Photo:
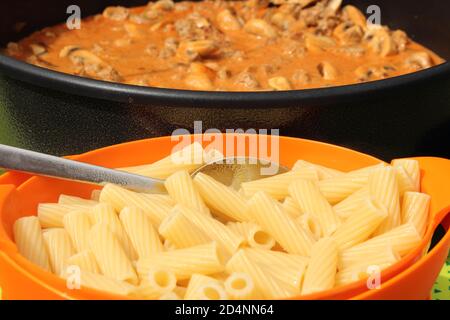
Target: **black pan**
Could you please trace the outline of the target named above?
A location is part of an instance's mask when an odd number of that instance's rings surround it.
[[[68,75],[40,68],[0,55],[0,142],[56,154],[76,153],[103,146],[136,139],[170,134],[177,128],[191,129],[195,120],[203,120],[203,129],[214,127],[220,129],[279,128],[281,134],[303,137],[347,146],[385,159],[415,155],[450,156],[450,63],[412,74],[375,82],[340,87],[284,92],[232,93],[188,91],[140,87],[99,81]],[[382,12],[382,23],[405,30],[415,40],[427,46],[450,61],[450,21],[446,15],[450,10],[450,2],[438,0],[421,1],[417,0],[376,0],[372,1],[346,1],[364,9],[370,4],[380,5]],[[84,16],[100,12],[105,6],[114,4],[139,5],[146,1],[49,1],[16,0],[8,3],[2,1],[0,12],[0,45],[19,39],[34,30],[65,21],[67,5],[78,4]],[[17,33],[17,26],[26,21],[25,27]]]

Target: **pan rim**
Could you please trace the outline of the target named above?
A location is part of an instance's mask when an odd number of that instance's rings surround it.
[[[346,99],[351,100],[357,96],[374,94],[399,89],[443,77],[450,76],[450,61],[424,70],[412,73],[381,80],[348,85],[309,89],[284,91],[236,92],[210,91],[199,91],[139,86],[92,79],[64,73],[40,67],[0,54],[0,73],[17,80],[50,89],[76,95],[124,103],[144,104],[148,103],[184,107],[198,107],[225,106],[231,108],[246,108],[283,107],[308,103],[325,103]]]

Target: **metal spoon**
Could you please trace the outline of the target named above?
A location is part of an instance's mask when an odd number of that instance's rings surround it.
[[[156,179],[112,169],[67,159],[32,151],[0,144],[0,167],[5,169],[21,171],[29,173],[52,177],[98,184],[113,183],[124,187],[131,190],[142,192],[160,192],[164,189],[163,180]],[[286,168],[266,161],[262,161],[252,158],[226,158],[216,160],[204,165],[195,171],[192,176],[200,172],[207,174],[215,178],[221,182],[234,188],[237,190],[242,182],[255,180],[267,176],[261,174],[261,169],[271,165],[276,167],[276,173],[287,172]]]

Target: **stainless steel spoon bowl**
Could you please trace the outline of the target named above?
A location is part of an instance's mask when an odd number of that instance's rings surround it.
[[[135,191],[153,193],[158,193],[164,190],[164,180],[156,179],[112,169],[67,159],[32,151],[0,144],[0,168],[21,171],[29,173],[52,177],[98,184],[113,183]],[[281,173],[287,171],[286,168],[269,162],[252,158],[241,158],[228,158],[216,160],[204,165],[195,171],[192,175],[194,176],[199,172],[207,174],[215,178],[221,182],[234,188],[237,190],[242,182],[254,180],[270,175],[262,175],[261,169],[272,165],[277,168],[276,173]]]

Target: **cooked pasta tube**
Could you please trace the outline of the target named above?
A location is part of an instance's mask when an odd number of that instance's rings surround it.
[[[292,171],[295,171],[301,169],[299,168],[307,167],[311,167],[315,169],[317,171],[319,180],[329,179],[335,177],[344,175],[345,173],[341,171],[313,163],[303,160],[297,160],[293,167],[292,166]]]
[[[395,166],[399,165],[404,167],[406,171],[413,181],[415,187],[413,191],[419,192],[420,190],[420,168],[419,163],[417,160],[411,159],[395,159],[390,163],[394,166]]]
[[[379,226],[388,216],[387,209],[375,200],[373,199],[367,198],[361,202],[360,207],[342,224],[338,228],[332,236],[332,238],[340,251],[347,249],[365,241],[370,237]]]
[[[299,265],[296,267],[288,267],[284,266],[281,270],[279,266],[271,264],[260,264],[260,266],[265,273],[272,276],[278,281],[285,287],[289,289],[295,295],[299,295],[301,291],[300,292],[306,268],[306,264]]]
[[[180,249],[194,246],[211,242],[212,240],[207,234],[183,214],[179,207],[175,207],[172,211],[162,222],[160,226],[158,231],[164,238],[175,246],[175,247]]]
[[[180,212],[200,229],[205,234],[211,239],[217,242],[219,248],[223,251],[222,254],[231,256],[237,251],[240,246],[244,241],[243,237],[227,228],[224,224],[213,218],[205,215],[204,214],[181,205],[177,205],[175,210],[180,210]]]
[[[149,217],[156,228],[169,213],[172,207],[166,203],[161,199],[160,195],[145,194],[131,191],[113,184],[106,184],[101,193],[99,201],[102,203],[107,203],[113,206],[116,211],[119,212],[125,207],[133,206],[142,209]]]
[[[411,191],[415,191],[415,183],[414,181],[409,175],[404,167],[400,165],[399,165],[391,167],[394,169],[397,178],[399,193],[400,197],[402,197],[405,192]]]
[[[304,212],[302,211],[300,207],[297,203],[291,196],[287,196],[283,202],[282,205],[283,209],[293,217],[296,218],[300,217]]]
[[[58,203],[60,204],[69,205],[83,205],[92,206],[98,203],[97,202],[97,201],[86,199],[79,197],[62,194],[61,194],[58,199]]]
[[[289,185],[289,193],[302,209],[303,212],[307,212],[313,216],[316,217],[323,235],[326,236],[330,235],[337,229],[340,224],[339,219],[333,210],[333,209],[321,192],[315,181],[305,180],[298,180]]]
[[[296,293],[292,291],[291,292],[290,287],[286,287],[271,275],[266,274],[259,264],[250,260],[243,250],[239,250],[228,262],[226,266],[227,273],[240,272],[248,274],[252,279],[255,285],[257,294],[261,296],[264,299],[286,298]]]
[[[206,214],[209,215],[209,209],[205,204],[200,194],[196,188],[188,171],[184,170],[174,173],[165,180],[164,185],[167,191],[172,198],[178,203],[185,206]]]
[[[302,288],[302,294],[309,294],[334,288],[337,269],[338,251],[336,244],[331,238],[322,238],[316,243],[311,250],[311,256],[305,275]]]
[[[376,165],[352,171],[340,176],[333,178],[323,180],[319,181],[318,185],[321,192],[330,204],[335,204],[343,200],[367,184],[369,175],[372,171],[378,168],[386,166],[382,163],[377,165]]]
[[[82,209],[88,209],[92,206],[80,205],[66,205],[54,203],[40,203],[38,206],[38,216],[40,223],[43,228],[54,228],[52,227],[60,228],[64,227],[63,221],[63,217],[69,212]]]
[[[138,256],[136,250],[133,246],[132,242],[128,236],[123,226],[120,221],[116,211],[114,210],[113,206],[107,203],[100,203],[93,207],[91,217],[93,224],[103,224],[107,225],[112,232],[116,235],[124,250],[130,260],[135,260]]]
[[[158,233],[154,226],[152,225],[149,217],[140,209],[136,207],[125,207],[120,213],[120,220],[137,254],[137,258],[141,258],[149,256],[156,252],[163,251],[163,244],[162,244]]]
[[[397,177],[393,167],[385,167],[383,168],[379,168],[370,173],[368,182],[370,195],[378,202],[386,207],[388,214],[387,218],[383,221],[375,233],[377,235],[384,233],[400,225],[401,223],[400,198]]]
[[[248,182],[244,182],[241,186],[245,196],[249,198],[261,191],[265,192],[273,198],[279,200],[283,199],[289,195],[288,190],[289,185],[293,182],[300,179],[307,180],[317,181],[319,180],[317,172],[314,168],[308,167],[302,167],[295,171],[291,171],[281,174],[269,177]]]
[[[126,296],[130,296],[135,290],[135,286],[127,282],[119,280],[103,275],[86,271],[82,271],[80,275],[81,277],[81,284],[82,286],[99,290],[114,294]]]
[[[305,230],[302,229],[295,221],[295,220],[282,210],[281,205],[275,200],[271,198],[264,192],[257,192],[248,202],[248,211],[253,220],[272,236],[287,252],[307,256],[309,255],[310,249],[314,241]]]
[[[227,225],[228,228],[245,238],[246,244],[252,247],[256,247],[269,250],[274,247],[276,243],[272,236],[270,235],[257,225],[251,222],[229,222]]]
[[[301,216],[297,218],[296,217],[296,222],[305,230],[309,232],[313,238],[317,240],[317,239],[321,238],[323,233],[321,229],[317,218],[309,213],[306,213]]]
[[[196,187],[204,201],[213,212],[218,213],[223,217],[238,221],[248,221],[246,210],[246,201],[238,192],[207,175],[202,173],[197,173],[193,180]]]
[[[129,259],[116,235],[111,231],[108,225],[102,224],[96,224],[90,229],[89,238],[90,248],[94,255],[102,273],[107,276],[115,279],[129,282],[132,284],[138,284],[138,279],[136,273]]]
[[[394,251],[402,257],[409,252],[420,243],[421,239],[420,235],[415,227],[412,223],[406,223],[395,228],[381,235],[379,235],[348,249],[341,252],[341,259],[347,259],[354,255],[364,254],[362,252],[369,252],[391,245]]]
[[[421,237],[423,237],[426,231],[428,225],[429,219],[429,211],[430,201],[431,197],[427,194],[415,192],[406,192],[403,197],[402,210],[402,219],[403,223],[411,223],[415,226]]]
[[[176,276],[178,280],[189,279],[192,274],[199,273],[204,275],[217,273],[223,271],[224,267],[219,257],[217,245],[215,242],[210,242],[212,243],[192,247],[184,249],[179,249],[171,251],[156,253],[151,257],[143,258],[138,260],[136,266],[140,277],[142,278],[146,277],[150,269],[157,268],[166,269],[172,271]]]
[[[141,299],[156,299],[167,293],[171,292],[176,286],[176,278],[173,272],[163,269],[154,269],[148,271],[148,276],[142,280],[140,284],[133,293],[133,297],[134,296]]]
[[[359,209],[360,206],[366,199],[370,197],[369,190],[367,186],[365,186],[352,194],[346,198],[342,201],[333,206],[333,209],[340,218],[344,220],[348,218]]]
[[[387,265],[392,264],[399,260],[400,256],[394,251],[392,245],[388,245],[384,247],[375,248],[372,250],[360,251],[353,254],[345,254],[340,253],[338,259],[338,270],[344,270],[353,268],[358,266],[379,265]]]
[[[175,152],[168,156],[160,160],[148,165],[141,165],[137,166],[120,168],[120,170],[149,177],[161,179],[166,179],[172,174],[180,170],[186,170],[190,173],[204,164],[205,157],[203,147],[198,143],[196,142],[180,150]]]
[[[386,248],[387,250],[380,251],[378,254],[370,255],[372,256],[367,255],[364,259],[357,262],[357,263],[348,265],[348,267],[340,270],[336,275],[336,286],[341,286],[353,282],[367,278],[374,275],[374,273],[379,272],[387,268],[398,261],[400,258],[392,249]],[[377,276],[381,276],[380,274]]]
[[[100,269],[99,268],[94,255],[93,254],[91,250],[85,250],[80,252],[73,255],[67,259],[67,266],[71,266],[74,265],[79,267],[81,271],[86,271],[94,273],[100,273]]]
[[[293,269],[297,268],[302,269],[308,264],[309,258],[297,255],[285,253],[280,251],[266,250],[258,248],[246,248],[241,250],[243,250],[248,258],[259,263],[269,265],[273,265],[278,267],[281,269],[285,267],[291,268]]]
[[[184,299],[191,300],[224,300],[228,299],[228,295],[225,290],[222,283],[216,279],[211,277],[200,274],[193,274],[190,280],[185,294]]]
[[[88,236],[91,226],[90,212],[85,210],[78,210],[67,213],[63,218],[63,224],[65,229],[69,234],[73,244],[76,252],[80,252],[89,248]]]
[[[59,228],[55,228],[48,231],[43,234],[44,241],[47,249],[51,266],[53,272],[58,275],[62,275],[65,271],[67,266],[67,261],[75,252],[70,237],[68,233],[65,229]]]
[[[242,300],[257,299],[258,295],[255,284],[252,279],[248,274],[240,272],[234,272],[229,275],[229,277],[225,280],[224,285],[225,291],[228,295],[230,299],[237,300]]]
[[[50,261],[43,237],[40,223],[38,217],[34,216],[30,216],[28,217],[23,217],[16,220],[13,227],[14,239],[19,252],[24,257],[35,264],[48,271],[51,271]]]

